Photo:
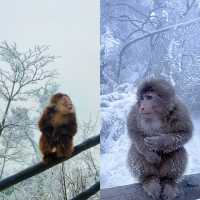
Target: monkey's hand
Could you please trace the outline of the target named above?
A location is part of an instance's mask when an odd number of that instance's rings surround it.
[[[157,151],[161,150],[171,144],[171,138],[167,135],[159,135],[161,136],[156,136],[148,137],[144,138],[144,140],[145,144],[149,150],[153,151]]]
[[[155,152],[151,151],[147,151],[144,156],[145,156],[145,158],[147,161],[148,162],[152,164],[155,164],[158,163],[156,164],[160,163],[161,159],[161,157]]]
[[[49,106],[47,106],[44,110],[42,115],[38,123],[40,131],[46,136],[46,138],[52,137],[53,127],[51,123],[51,119],[54,113],[55,113],[55,109],[53,105]]]

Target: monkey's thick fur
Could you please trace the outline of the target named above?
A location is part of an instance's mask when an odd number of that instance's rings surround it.
[[[137,177],[142,184],[144,189],[149,195],[155,199],[162,199],[167,200],[174,199],[178,193],[176,186],[176,181],[183,175],[187,162],[187,156],[186,151],[183,145],[191,138],[193,127],[189,114],[184,104],[179,100],[175,94],[174,88],[171,84],[164,80],[151,79],[143,82],[139,87],[137,93],[137,103],[132,108],[129,114],[127,122],[128,132],[131,142],[131,146],[128,155],[128,166],[133,176]],[[159,117],[161,125],[157,128],[149,128],[142,127],[140,122],[141,118],[138,110],[141,97],[144,93],[149,91],[153,91],[163,99],[162,110]],[[149,149],[145,142],[145,138],[155,135],[161,135],[160,144],[159,142],[156,150]]]
[[[68,157],[72,154],[73,150],[73,138],[77,131],[77,124],[76,119],[75,112],[73,112],[69,113],[65,107],[54,103],[51,103],[50,105],[46,107],[39,121],[39,128],[42,134],[41,135],[39,143],[40,149],[43,155],[43,160],[47,163],[53,160],[58,157]]]

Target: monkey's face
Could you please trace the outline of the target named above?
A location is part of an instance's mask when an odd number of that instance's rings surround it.
[[[66,110],[67,113],[74,113],[75,112],[74,107],[71,100],[68,96],[62,96],[57,103],[57,107],[63,109],[61,110]]]
[[[147,92],[143,94],[142,94],[138,103],[138,111],[142,118],[147,119],[151,119],[159,116],[159,112],[160,114],[162,111],[162,101],[161,97],[160,97],[154,92]]]

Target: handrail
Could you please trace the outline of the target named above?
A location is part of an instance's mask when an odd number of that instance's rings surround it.
[[[85,200],[87,199],[98,192],[100,189],[100,181],[99,181],[96,183],[88,189],[78,195],[72,199],[70,200]]]
[[[152,200],[144,191],[140,183],[136,183],[129,185],[119,186],[112,188],[101,189],[100,193],[101,199],[102,200],[148,200]],[[196,174],[185,175],[182,180],[178,183],[179,191],[179,196],[173,200],[195,200],[200,198],[200,173]]]
[[[76,146],[75,145],[74,151],[71,156],[72,157],[66,158],[61,158],[57,159],[53,162],[46,164],[42,162],[40,162],[37,164],[33,166],[27,168],[19,172],[4,179],[0,181],[0,191],[2,191],[9,187],[22,181],[33,176],[42,172],[64,161],[69,159],[86,150],[99,144],[100,142],[100,135],[98,135],[88,139],[82,143]]]

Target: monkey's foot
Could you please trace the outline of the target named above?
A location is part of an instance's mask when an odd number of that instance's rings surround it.
[[[164,183],[163,190],[161,196],[163,200],[172,200],[176,198],[179,194],[179,191],[176,185],[174,184],[166,183],[165,185]]]
[[[68,147],[61,145],[63,146],[59,145],[61,146],[57,146],[56,151],[57,157],[60,158],[67,158],[71,157],[73,149],[73,147],[70,147],[66,146]]]
[[[52,150],[52,153],[55,153],[56,152],[56,148],[55,146]]]
[[[156,200],[160,199],[161,189],[161,187],[159,179],[155,177],[153,177],[146,179],[143,183],[143,188],[146,193],[154,199]]]
[[[47,154],[49,155],[44,155],[43,157],[43,161],[45,164],[53,162],[56,160],[56,154]]]

